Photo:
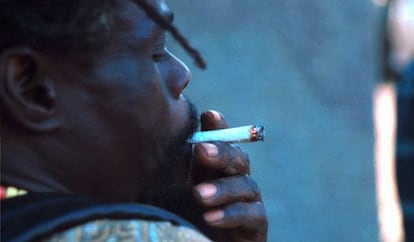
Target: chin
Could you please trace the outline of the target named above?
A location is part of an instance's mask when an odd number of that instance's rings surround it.
[[[182,208],[183,204],[187,204],[190,198],[191,192],[191,184],[188,182],[189,174],[191,167],[192,149],[191,145],[185,144],[186,145],[181,144],[179,147],[175,145],[170,147],[170,152],[172,149],[175,153],[168,152],[169,155],[164,156],[162,165],[161,165],[156,173],[152,175],[151,181],[147,183],[144,189],[140,191],[140,195],[137,202],[150,204],[156,206],[172,211],[178,211]]]
[[[192,145],[187,142],[188,139],[193,133],[197,129],[198,123],[197,113],[194,107],[190,102],[186,101],[187,110],[184,121],[182,121],[183,127],[174,129],[176,132],[170,136],[169,140],[163,143],[163,152],[156,159],[159,166],[158,171],[152,177],[156,179],[153,183],[140,192],[139,201],[137,202],[143,202],[158,206],[172,211],[176,211],[185,208],[192,196],[191,191],[192,185],[189,179],[190,175],[192,155]]]

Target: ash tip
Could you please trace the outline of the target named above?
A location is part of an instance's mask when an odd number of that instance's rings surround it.
[[[255,132],[253,133],[255,133],[254,138],[256,141],[264,141],[265,133],[264,126],[262,125],[255,125],[254,128]]]

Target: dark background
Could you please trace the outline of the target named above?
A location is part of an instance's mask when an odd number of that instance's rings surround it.
[[[376,215],[374,166],[373,155],[372,92],[376,82],[380,79],[380,44],[381,10],[368,0],[313,0],[258,0],[254,1],[234,0],[182,0],[167,2],[176,14],[175,23],[192,44],[199,49],[207,61],[208,69],[202,72],[194,66],[191,60],[170,37],[169,44],[172,50],[192,68],[193,78],[186,92],[198,106],[200,111],[213,108],[222,112],[230,125],[264,124],[267,134],[265,142],[241,145],[249,152],[252,163],[252,174],[261,188],[270,223],[269,241],[313,241],[317,242],[346,241],[378,241],[378,229]]]

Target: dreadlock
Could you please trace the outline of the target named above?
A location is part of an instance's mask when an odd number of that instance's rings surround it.
[[[171,34],[179,43],[184,49],[194,60],[197,65],[202,69],[206,69],[206,64],[198,50],[192,47],[187,40],[172,24],[159,14],[157,10],[152,7],[146,0],[134,0],[134,2],[144,10],[149,17],[161,27],[170,32]]]
[[[42,0],[0,0],[0,52],[8,48],[15,46],[29,46],[32,48],[45,51],[51,50],[52,53],[57,50],[65,52],[66,54],[75,53],[71,50],[77,49],[77,53],[82,53],[84,57],[86,53],[99,50],[106,40],[105,35],[109,33],[111,25],[108,15],[113,8],[116,7],[116,0],[50,0],[46,1]],[[133,0],[153,21],[170,33],[193,59],[200,68],[205,69],[206,65],[203,59],[197,50],[193,48],[182,34],[169,22],[160,15],[157,10],[153,7],[145,0]]]
[[[52,53],[58,52],[66,54],[71,53],[76,49],[78,53],[92,52],[99,50],[105,40],[104,35],[108,34],[109,27],[109,23],[105,23],[104,18],[115,5],[115,0],[109,0],[104,1],[96,0],[90,0],[86,1],[78,0],[50,0],[46,1],[38,0],[0,0],[0,52],[6,49],[16,46],[29,46],[34,49]]]

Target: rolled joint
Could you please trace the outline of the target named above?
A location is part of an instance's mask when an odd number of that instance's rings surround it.
[[[264,141],[265,134],[264,130],[264,126],[260,125],[249,125],[245,126],[224,129],[205,131],[201,131],[195,132],[192,136],[187,142],[193,144],[197,143],[219,141],[224,142],[239,143],[243,143],[260,141]]]

